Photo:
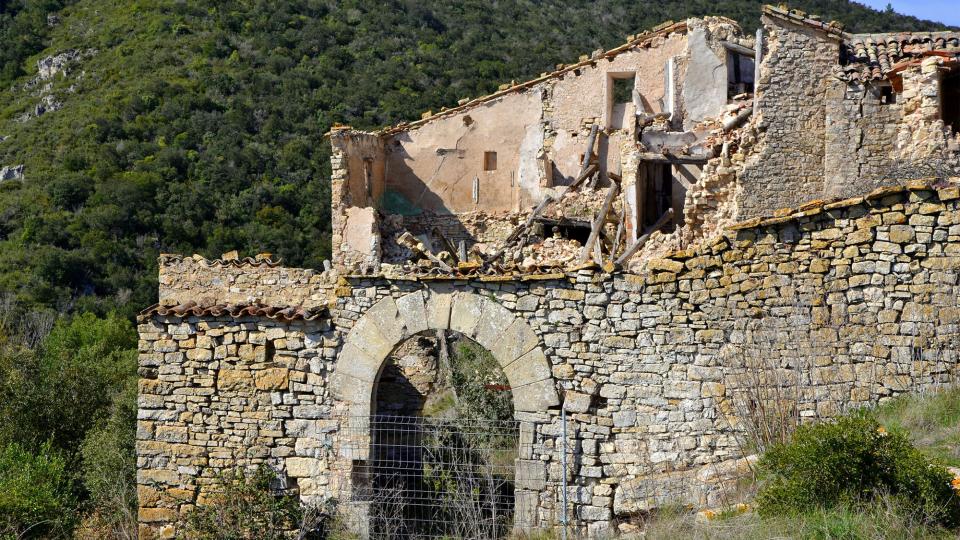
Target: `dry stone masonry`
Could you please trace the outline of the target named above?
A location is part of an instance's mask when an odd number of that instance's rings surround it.
[[[356,523],[369,509],[357,495],[370,454],[369,422],[399,369],[423,369],[412,356],[440,331],[459,334],[489,351],[507,379],[519,428],[513,515],[515,522],[549,529],[567,521],[589,536],[632,531],[635,516],[667,504],[715,507],[755,458],[744,451],[756,418],[750,406],[780,391],[803,422],[821,419],[907,391],[936,388],[956,381],[960,315],[960,184],[954,96],[960,40],[955,34],[853,35],[805,14],[767,6],[758,38],[744,38],[731,20],[711,18],[667,25],[536,79],[375,134],[338,128],[333,133],[333,262],[322,270],[285,268],[265,253],[252,258],[161,255],[159,302],[140,315],[140,384],[137,444],[141,537],[172,538],[180,518],[216,493],[218,473],[266,464],[278,473],[278,488],[313,503],[335,498]],[[712,64],[728,73],[720,88],[688,74],[690,67]],[[619,103],[607,94],[619,78],[634,77],[632,98]],[[411,156],[431,164],[427,175],[409,168]],[[702,94],[714,100],[709,112],[690,105]],[[747,76],[746,59],[757,60],[759,76]],[[384,379],[384,365],[409,357],[402,363]],[[415,390],[435,385],[428,372]],[[505,198],[486,198],[499,185]]]

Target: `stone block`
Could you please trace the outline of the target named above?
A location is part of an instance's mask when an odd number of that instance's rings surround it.
[[[258,390],[267,391],[275,391],[286,390],[289,385],[289,369],[285,368],[267,368],[254,372],[254,380],[255,386]]]
[[[458,332],[472,338],[475,337],[475,333],[476,327],[483,313],[484,303],[487,301],[478,295],[470,293],[461,292],[454,295],[451,307],[450,316],[450,329]],[[489,349],[489,345],[481,343],[483,345]]]
[[[285,460],[286,471],[288,475],[295,478],[303,478],[316,476],[322,473],[324,469],[323,463],[320,459],[305,457],[290,457]]]
[[[404,296],[396,300],[397,309],[401,317],[406,328],[406,333],[411,336],[429,329],[424,294],[421,290]]]
[[[391,297],[387,297],[380,300],[363,315],[360,321],[367,321],[378,329],[377,335],[382,338],[384,343],[389,348],[384,354],[371,354],[375,357],[387,355],[403,338],[410,336],[406,331],[405,323],[399,312],[396,301]],[[368,350],[368,352],[374,353],[376,351]]]
[[[515,463],[515,484],[518,489],[528,489],[538,491],[545,487],[547,476],[546,463],[538,460],[517,459]]]
[[[485,346],[489,351],[489,345],[496,343],[502,339],[516,319],[510,311],[499,304],[490,300],[485,300],[483,303],[482,312],[474,330],[474,336],[477,342]]]
[[[526,354],[539,345],[539,337],[525,320],[516,317],[507,329],[493,341],[477,341],[492,353],[502,367],[508,365],[518,358]]]
[[[139,510],[139,521],[146,523],[151,523],[175,521],[178,517],[177,509],[165,508],[155,508],[141,507]]]
[[[536,348],[508,365],[503,370],[510,383],[511,387],[520,388],[532,383],[552,378],[551,368],[544,354],[540,348]]]
[[[366,381],[373,383],[376,379],[383,361],[383,357],[373,357],[352,342],[346,342],[342,348],[340,353],[337,357],[335,368],[336,373],[341,373],[359,381]]]
[[[221,368],[217,373],[217,379],[216,386],[219,391],[242,391],[251,389],[253,386],[253,377],[251,371],[244,369]]]
[[[592,402],[592,396],[589,394],[568,390],[564,394],[564,406],[565,410],[571,413],[587,413]]]
[[[453,300],[453,294],[450,292],[443,292],[431,291],[426,297],[425,312],[426,312],[428,328],[435,329],[450,329],[450,317]]]
[[[559,406],[559,398],[554,383],[552,379],[546,380],[531,384],[522,388],[513,389],[514,412],[545,412],[551,407]]]

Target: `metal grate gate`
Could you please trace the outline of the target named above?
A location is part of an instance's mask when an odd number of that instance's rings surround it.
[[[341,439],[355,445],[368,445],[369,452],[353,452],[367,458],[353,461],[349,493],[340,502],[364,511],[351,513],[347,526],[366,539],[430,539],[475,538],[492,539],[506,537],[514,528],[531,529],[535,524],[523,523],[525,512],[516,513],[517,459],[520,454],[518,422],[480,419],[453,419],[395,416],[376,416],[370,418],[352,419],[341,428]]]

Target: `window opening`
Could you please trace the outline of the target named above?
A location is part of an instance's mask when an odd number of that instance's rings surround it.
[[[880,103],[883,105],[893,104],[896,103],[896,97],[897,95],[892,85],[885,85],[880,87]]]
[[[632,76],[629,78],[613,78],[613,92],[614,104],[621,104],[632,103],[633,99],[634,79]]]
[[[635,85],[635,73],[619,73],[617,74],[611,74],[608,84],[609,95],[608,96],[608,126],[613,129],[623,129],[627,127],[629,123],[627,117],[628,105],[633,103],[633,96]]]
[[[941,105],[944,124],[949,126],[954,134],[960,133],[960,69],[946,75],[942,82],[941,89]]]
[[[655,224],[660,217],[669,209],[673,207],[673,182],[672,168],[669,164],[653,163],[648,163],[644,190],[643,230]],[[661,230],[666,233],[674,231],[677,217],[675,216],[673,221]]]
[[[732,99],[734,96],[745,93],[752,93],[754,90],[754,59],[736,52],[728,51],[727,56],[728,86],[728,99]]]
[[[495,171],[497,168],[497,152],[493,151],[485,151],[483,159],[483,171]]]

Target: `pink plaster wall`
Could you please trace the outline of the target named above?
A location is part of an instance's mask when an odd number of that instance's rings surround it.
[[[387,142],[386,190],[394,192],[386,201],[387,205],[399,194],[415,207],[440,213],[461,213],[482,209],[486,211],[510,211],[516,208],[521,198],[518,185],[521,160],[520,149],[529,127],[539,125],[542,114],[542,105],[538,89],[531,89],[524,92],[511,94],[456,115],[429,122],[414,130],[393,135]],[[483,171],[484,154],[487,150],[497,152],[497,167],[495,171]],[[479,179],[479,205],[473,202],[474,177]],[[522,200],[527,201],[532,197],[528,193]],[[395,213],[387,206],[386,213]]]

